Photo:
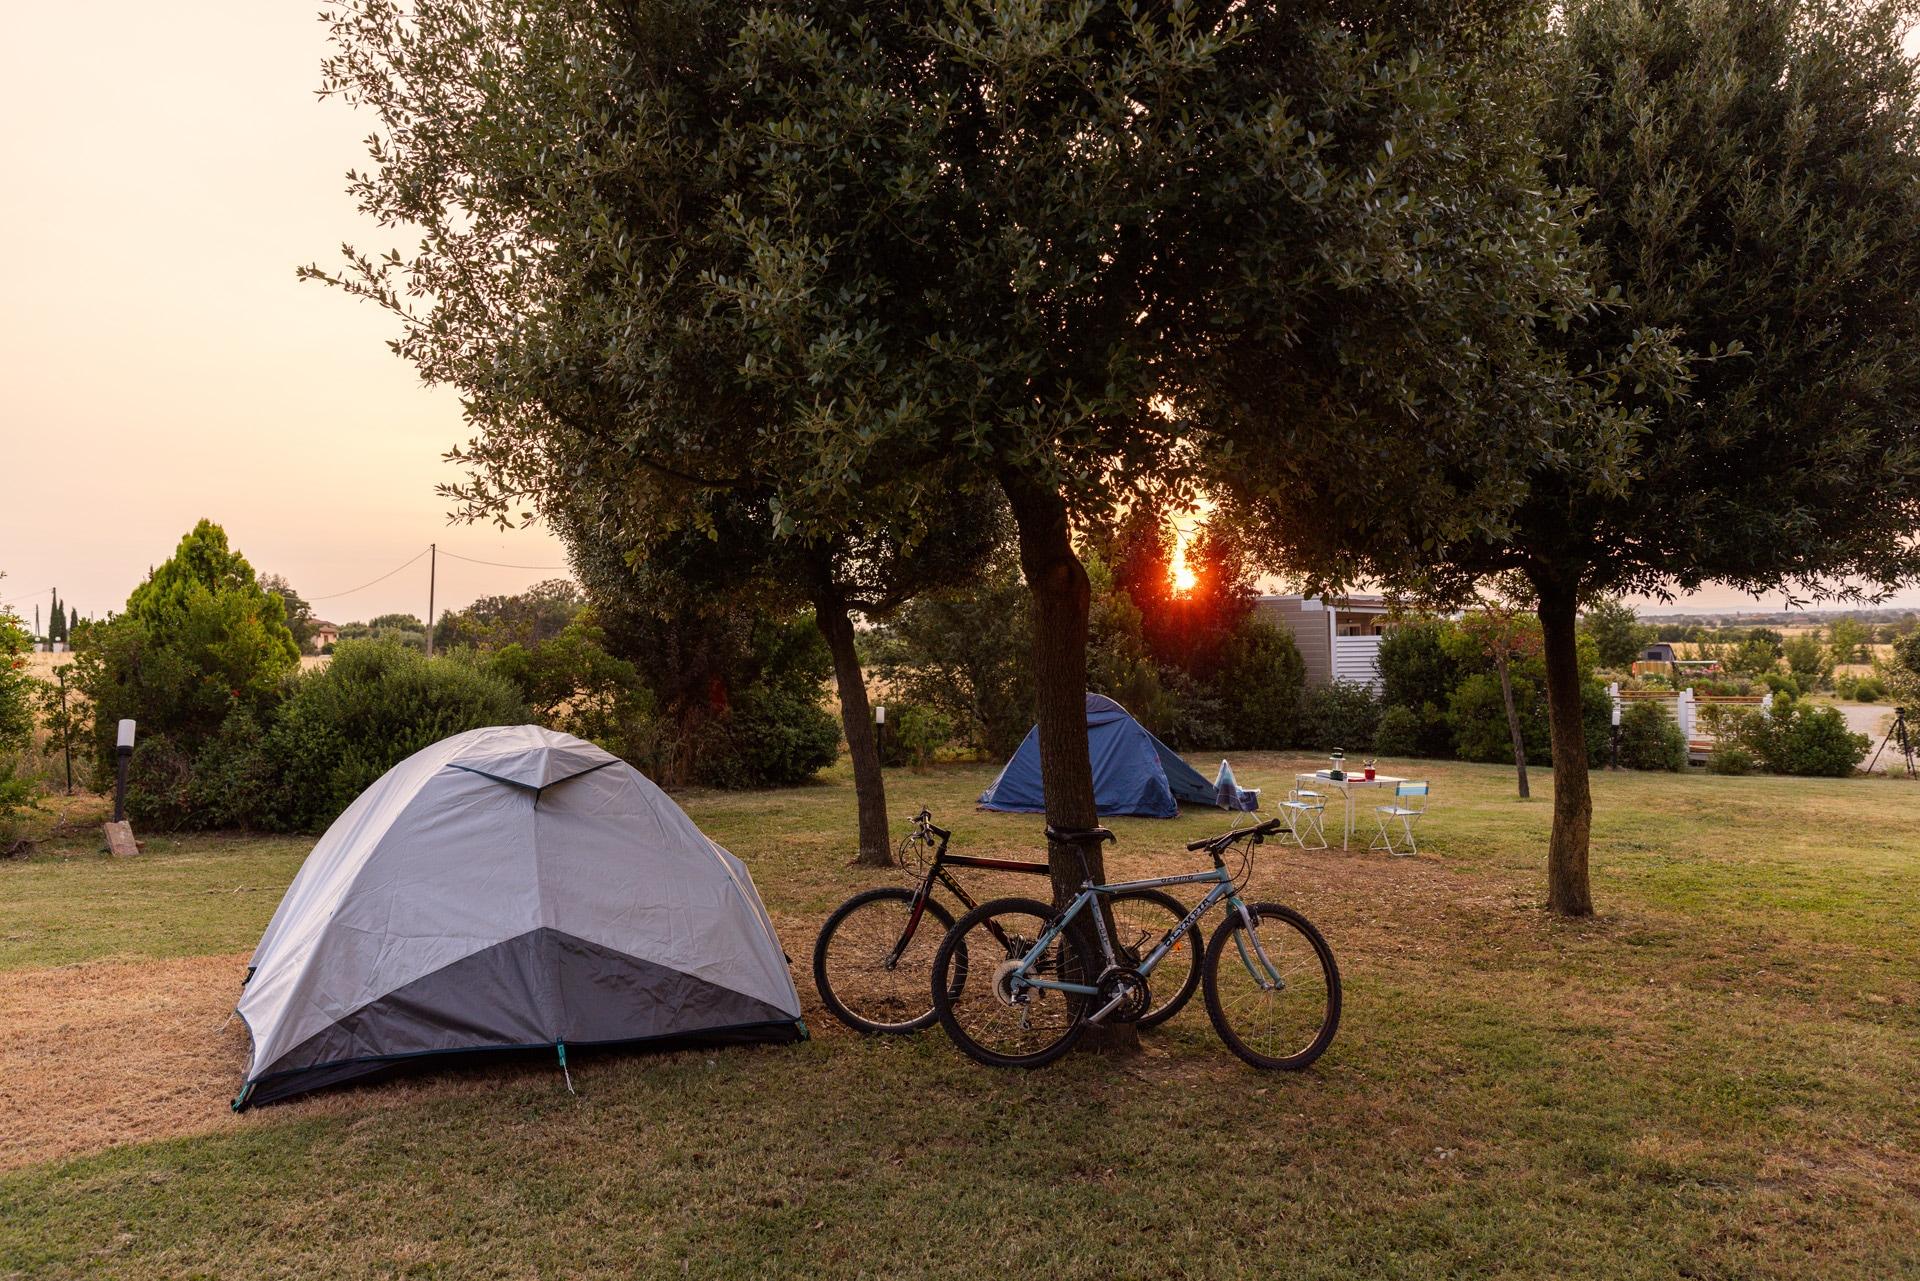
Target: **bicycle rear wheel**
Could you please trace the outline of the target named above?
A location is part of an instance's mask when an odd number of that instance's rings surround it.
[[[1115,950],[1121,962],[1135,967],[1185,918],[1188,909],[1169,893],[1157,890],[1139,890],[1117,893],[1106,900],[1113,919]],[[1199,985],[1203,944],[1198,926],[1189,926],[1148,978],[1149,988],[1156,1002],[1135,1024],[1141,1028],[1151,1028],[1171,1018],[1185,1005]]]
[[[919,922],[912,922],[913,890],[889,887],[866,891],[846,901],[824,923],[812,952],[815,984],[828,1010],[850,1027],[868,1034],[903,1034],[930,1027],[935,1017],[929,991],[934,953],[954,922],[947,910],[929,896]],[[901,941],[912,923],[914,933],[901,948]],[[964,971],[964,953],[958,965]]]
[[[1255,929],[1251,934],[1238,912],[1230,909],[1209,943],[1204,964],[1204,993],[1209,1016],[1224,1043],[1247,1063],[1265,1069],[1297,1070],[1308,1066],[1324,1052],[1337,1030],[1341,1009],[1340,979],[1333,954],[1315,927],[1299,913],[1275,903],[1247,904]]]
[[[1054,918],[1053,908],[1032,899],[1008,898],[988,902],[963,915],[942,942],[934,958],[930,989],[936,1015],[955,1045],[971,1057],[990,1066],[1038,1067],[1065,1053],[1082,1034],[1089,997],[1023,984],[1013,973]],[[1055,937],[1026,973],[1046,980],[1090,984],[1088,958],[1094,955],[1077,925]]]

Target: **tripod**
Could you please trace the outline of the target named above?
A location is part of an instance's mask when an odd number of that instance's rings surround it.
[[[1905,771],[1909,778],[1920,778],[1920,763],[1916,759],[1918,749],[1906,721],[1906,708],[1896,706],[1894,723],[1867,767],[1867,772],[1871,773],[1878,760],[1889,744],[1893,744],[1905,760]]]

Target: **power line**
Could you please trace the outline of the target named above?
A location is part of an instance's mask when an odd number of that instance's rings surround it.
[[[341,592],[304,598],[311,602],[334,599],[359,592],[379,583],[409,567],[428,554],[429,549],[422,549],[411,558],[399,566],[375,579],[354,588]]]
[[[533,565],[496,562],[467,557],[450,551],[443,551],[439,554],[475,564],[493,567],[543,571],[566,571],[571,567],[564,565]]]

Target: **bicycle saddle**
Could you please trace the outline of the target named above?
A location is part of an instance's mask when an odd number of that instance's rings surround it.
[[[1081,830],[1061,830],[1048,825],[1045,829],[1045,838],[1051,842],[1073,845],[1096,845],[1117,840],[1114,833],[1102,826]]]

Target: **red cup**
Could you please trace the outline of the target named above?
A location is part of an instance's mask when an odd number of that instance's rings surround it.
[[[1364,777],[1366,781],[1373,781],[1376,776],[1375,768],[1371,766],[1366,766],[1364,772]]]

